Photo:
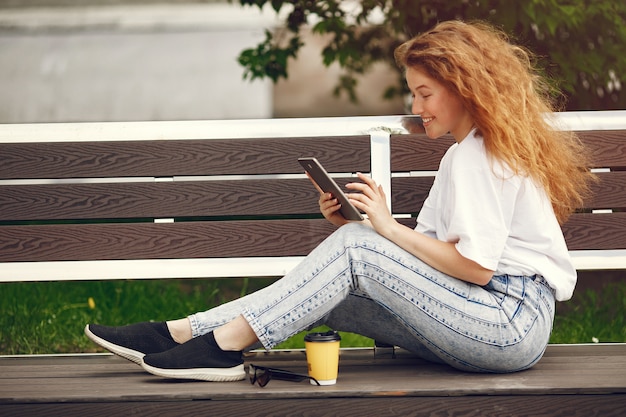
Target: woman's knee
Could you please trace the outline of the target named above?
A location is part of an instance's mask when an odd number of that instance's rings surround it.
[[[334,234],[335,238],[342,240],[344,242],[344,246],[352,246],[356,244],[361,244],[369,240],[374,239],[378,236],[382,238],[380,235],[369,226],[355,222],[351,222],[337,229]]]

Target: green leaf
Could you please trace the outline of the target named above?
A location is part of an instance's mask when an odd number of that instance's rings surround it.
[[[352,76],[367,72],[375,62],[385,61],[401,76],[393,60],[393,48],[407,38],[430,28],[439,21],[461,18],[485,20],[506,31],[518,42],[537,54],[537,66],[547,73],[567,91],[569,99],[568,110],[580,109],[626,108],[626,87],[616,92],[612,98],[596,96],[596,88],[605,88],[609,80],[608,69],[612,69],[622,85],[626,85],[626,54],[622,51],[626,41],[626,2],[598,0],[522,0],[515,2],[508,0],[471,1],[463,0],[361,0],[361,8],[348,19],[338,0],[270,0],[273,9],[278,12],[286,5],[293,6],[293,11],[284,16],[284,24],[295,36],[309,16],[314,17],[316,22],[311,28],[313,33],[326,35],[326,44],[322,46],[320,60],[327,66],[336,63]],[[256,48],[247,49],[240,54],[240,61],[244,67],[244,76],[251,79],[269,77],[275,80],[288,75],[288,59],[295,57],[303,41],[292,36],[282,40],[281,47],[272,39],[264,41]],[[355,93],[352,84],[341,78],[337,81],[337,93]],[[373,10],[382,13],[382,22],[377,27],[368,22]],[[240,0],[240,4],[263,6],[268,0]],[[399,81],[396,90],[389,90],[387,96],[393,93],[403,91],[403,81]],[[581,73],[590,84],[590,89],[581,88]]]

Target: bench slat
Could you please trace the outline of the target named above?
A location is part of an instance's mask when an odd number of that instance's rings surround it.
[[[330,172],[369,172],[370,146],[368,134],[358,136],[250,139],[171,140],[96,142],[7,143],[2,145],[0,157],[0,179],[114,177],[205,175],[274,174],[281,173],[299,173],[304,172],[296,160],[300,156],[316,156]]]
[[[452,136],[448,135],[435,140],[429,138],[424,134],[413,134],[409,135],[391,135],[391,168],[393,172],[424,170],[437,170],[441,158],[445,152],[454,142]],[[615,168],[626,168],[626,130],[603,130],[601,131],[581,131],[577,132],[581,140],[589,149],[595,162],[594,167]]]
[[[0,261],[8,262],[83,260],[144,259],[245,257],[297,256],[306,255],[336,228],[323,219],[295,220],[153,223],[125,224],[85,224],[13,226],[0,227]]]
[[[597,173],[598,183],[593,183],[591,187],[592,195],[585,203],[585,208],[590,209],[625,209],[626,207],[626,178],[626,171],[615,171],[611,172],[605,172]]]
[[[592,184],[592,195],[585,203],[584,210],[603,209],[626,209],[626,194],[622,191],[626,190],[626,171],[615,171],[613,172],[602,172],[597,174],[598,179],[597,183]],[[428,194],[433,182],[434,177],[398,177],[392,179],[392,187],[393,191],[392,200],[392,205],[394,213],[417,213],[421,207]]]
[[[154,182],[148,183],[110,183],[31,185],[15,185],[3,187],[0,197],[0,221],[14,221],[81,219],[166,218],[209,216],[274,216],[297,215],[319,215],[318,192],[307,178],[295,179],[268,179]],[[355,178],[335,178],[338,184],[343,185]]]
[[[581,213],[573,214],[567,222],[562,227],[569,251],[592,250],[603,250],[626,249],[626,212],[619,212],[617,213]],[[402,218],[397,220],[408,227],[415,228],[416,218]]]
[[[569,250],[585,250],[590,249],[599,250],[626,249],[626,212],[619,212],[615,213],[579,213],[572,215],[568,221],[563,225],[563,230]]]
[[[622,168],[626,167],[626,130],[605,130],[601,131],[582,131],[577,133],[583,142],[589,149],[596,167],[617,168]]]
[[[439,167],[439,162],[449,147],[455,142],[451,135],[447,135],[435,140],[429,138],[424,134],[410,134],[408,135],[391,135],[391,168],[392,172],[422,171],[436,171]]]
[[[420,210],[429,193],[435,177],[399,177],[397,178],[392,178],[392,208],[394,213],[410,213],[416,215]]]

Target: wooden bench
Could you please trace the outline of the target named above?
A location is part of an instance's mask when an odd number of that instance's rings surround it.
[[[440,159],[453,139],[431,140],[422,135],[402,132],[408,118],[390,117],[186,122],[95,123],[25,125],[0,125],[0,282],[24,281],[281,276],[335,229],[319,215],[316,192],[302,173],[297,157],[316,156],[342,185],[353,178],[354,171],[368,172],[387,189],[393,213],[403,224],[412,225],[430,187]],[[337,415],[392,414],[403,415],[430,410],[480,410],[480,415],[535,415],[548,410],[582,416],[601,410],[602,415],[626,414],[626,344],[549,346],[546,356],[532,370],[512,375],[470,375],[420,361],[402,350],[382,349],[343,349],[338,385],[320,388],[274,381],[263,389],[247,384],[179,384],[147,375],[134,365],[109,355],[25,356],[0,358],[0,409],[1,413],[60,414],[83,412],[107,414],[205,412],[238,415],[261,410],[269,415],[304,408],[312,415]],[[626,269],[626,111],[559,114],[559,127],[580,131],[581,138],[590,145],[600,180],[593,197],[563,228],[578,270]],[[303,371],[303,352],[252,352],[246,360]]]

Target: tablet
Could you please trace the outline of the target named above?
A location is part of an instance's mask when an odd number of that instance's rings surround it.
[[[364,218],[358,210],[354,207],[345,194],[323,167],[316,158],[310,157],[299,158],[298,161],[317,184],[324,192],[329,192],[338,200],[341,205],[340,212],[346,220],[363,220]]]

